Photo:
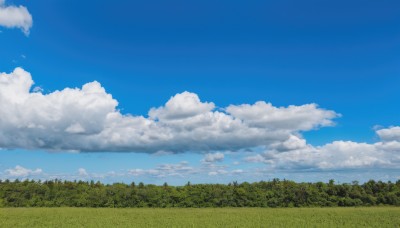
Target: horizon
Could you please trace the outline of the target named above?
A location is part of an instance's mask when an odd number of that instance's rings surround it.
[[[167,182],[160,184],[137,182],[133,180],[130,182],[123,182],[125,181],[117,182],[113,182],[109,183],[107,182],[103,182],[99,180],[88,180],[76,179],[72,180],[54,179],[29,179],[27,178],[23,179],[19,179],[17,178],[12,180],[6,179],[0,179],[0,182],[5,183],[8,181],[9,183],[22,182],[26,182],[45,183],[52,182],[69,183],[67,182],[76,183],[82,182],[88,184],[94,183],[96,184],[98,183],[104,185],[109,185],[122,184],[128,186],[133,184],[137,185],[139,184],[148,185],[163,186],[166,184],[172,187],[181,187],[191,185],[222,185],[229,186],[233,184],[239,184],[237,185],[246,184],[270,183],[275,181],[284,182],[292,182],[298,184],[316,184],[318,183],[329,184],[332,180],[335,185],[363,185],[369,182],[373,182],[378,183],[380,182],[388,184],[388,183],[395,184],[400,181],[400,179],[393,181],[390,180],[386,181],[377,180],[371,179],[367,181],[362,182],[355,180],[348,182],[342,182],[331,179],[325,182],[323,181],[314,181],[316,182],[308,181],[296,181],[288,179],[284,179],[274,178],[266,180],[261,180],[252,182],[244,181],[243,182],[233,181],[226,183],[217,183],[219,182],[211,183],[213,182],[205,183],[192,183],[191,181],[178,185],[172,185]]]

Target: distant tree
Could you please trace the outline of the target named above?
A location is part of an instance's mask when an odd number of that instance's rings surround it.
[[[31,180],[0,181],[0,207],[301,207],[318,206],[322,207],[335,206],[358,206],[389,205],[400,206],[400,180],[394,183],[371,180],[361,185],[355,180],[350,184],[335,184],[334,179],[326,183],[321,182],[311,183],[297,183],[286,180],[273,179],[272,181],[264,181],[253,183],[244,182],[240,183],[234,182],[228,185],[218,184],[193,184],[189,182],[184,186],[170,186],[165,182],[162,186],[146,185],[140,182],[137,187],[133,181],[130,185],[119,183],[105,185],[99,182],[48,180],[43,182]]]

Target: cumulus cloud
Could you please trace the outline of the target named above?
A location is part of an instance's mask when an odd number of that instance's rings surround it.
[[[301,142],[301,147],[294,148],[288,148],[285,150],[272,148],[260,154],[249,156],[244,159],[249,162],[262,162],[279,169],[316,169],[321,170],[344,169],[367,168],[375,167],[376,168],[400,168],[400,143],[398,135],[398,131],[399,127],[390,127],[392,128],[378,130],[377,133],[380,137],[381,141],[374,143],[361,143],[349,141],[335,141],[322,146],[316,147]]]
[[[378,137],[379,136],[382,140],[383,141],[400,141],[400,127],[396,126],[394,127],[389,127],[391,128],[377,130]]]
[[[0,0],[0,26],[3,26],[9,28],[17,28],[21,29],[24,33],[25,35],[29,35],[30,29],[32,26],[33,20],[32,22],[32,17],[27,8],[23,6],[8,6],[5,4],[5,0]]]
[[[21,166],[18,165],[14,168],[5,170],[5,173],[7,176],[19,178],[17,177],[29,177],[39,175],[43,173],[42,169],[37,169],[33,170],[25,168]]]
[[[160,153],[202,152],[206,153],[202,161],[204,166],[200,169],[194,169],[185,163],[161,165],[150,170],[133,169],[129,171],[131,175],[167,176],[198,172],[207,173],[212,176],[230,173],[223,167],[219,167],[214,163],[224,161],[224,151],[257,151],[262,150],[266,152],[246,157],[247,162],[261,162],[279,169],[319,169],[323,170],[371,167],[389,167],[398,168],[400,164],[400,127],[396,126],[376,130],[380,140],[375,143],[360,143],[348,141],[336,141],[317,147],[307,144],[301,132],[334,125],[333,119],[341,115],[333,111],[320,108],[315,104],[308,104],[299,106],[275,107],[270,103],[260,102],[253,104],[231,105],[225,108],[219,108],[212,102],[202,102],[197,94],[184,92],[171,97],[164,106],[151,108],[147,116],[122,115],[118,109],[118,102],[96,81],[88,83],[79,88],[69,88],[45,94],[40,90],[36,90],[30,73],[17,67],[12,73],[0,73],[0,148],[7,149],[19,148],[28,149],[40,149],[56,151],[80,151],[91,152],[106,151]],[[78,170],[80,176],[87,175],[86,169]],[[16,173],[9,169],[8,174]]]
[[[39,90],[32,89],[34,83],[30,74],[21,68],[17,68],[11,73],[0,73],[0,147],[7,149],[17,148],[32,149],[40,149],[58,151],[84,151],[89,152],[108,151],[161,153],[230,151],[244,150],[259,147],[272,147],[283,150],[288,149],[297,149],[306,146],[299,132],[332,125],[332,119],[340,116],[333,111],[322,109],[314,104],[284,107],[275,107],[264,102],[257,102],[251,106],[247,104],[228,107],[219,112],[213,102],[202,102],[196,93],[184,92],[171,97],[164,106],[150,109],[148,117],[121,114],[117,108],[118,102],[96,81],[88,83],[79,88],[66,88],[62,90],[46,94]]]
[[[164,120],[162,121],[168,120],[172,121],[173,120],[180,120],[185,119],[207,113],[214,109],[215,107],[214,103],[210,102],[211,103],[205,102],[201,102],[199,98],[196,94],[185,91],[185,92],[178,94],[174,96],[162,107],[156,108],[152,108],[149,112],[149,117],[153,119]]]
[[[227,112],[233,116],[242,120],[248,125],[252,127],[265,128],[273,130],[303,131],[305,131],[320,127],[331,126],[334,124],[332,119],[338,117],[339,115],[333,111],[321,109],[315,104],[309,104],[298,106],[291,105],[287,107],[274,107],[271,103],[267,103],[263,101],[259,101],[252,105],[246,104],[235,106],[237,105],[231,105],[226,108]]]
[[[278,151],[284,151],[300,149],[304,148],[308,145],[306,145],[306,140],[297,136],[293,135],[291,135],[288,139],[282,142],[274,143],[269,147]]]
[[[224,154],[220,152],[216,152],[218,153],[209,153],[205,155],[203,160],[201,161],[205,162],[210,163],[216,162],[220,162],[223,161],[224,157]]]

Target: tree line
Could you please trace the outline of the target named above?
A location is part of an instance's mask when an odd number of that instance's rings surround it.
[[[162,208],[169,207],[332,207],[389,205],[400,206],[400,180],[394,183],[371,180],[362,184],[357,182],[337,184],[332,179],[327,183],[320,182],[312,183],[297,183],[293,181],[276,179],[252,183],[241,183],[235,182],[227,184],[190,184],[190,182],[183,186],[170,186],[166,183],[161,186],[133,182],[129,184],[120,183],[108,184],[91,181],[63,181],[58,179],[45,181],[26,180],[22,181],[18,180],[0,180],[0,207],[127,207],[158,207]]]

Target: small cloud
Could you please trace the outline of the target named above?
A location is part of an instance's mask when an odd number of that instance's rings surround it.
[[[224,158],[224,154],[220,152],[216,152],[218,153],[212,153],[206,154],[203,160],[202,161],[202,162],[211,163],[218,162],[222,162]]]
[[[19,165],[18,164],[15,168],[11,169],[9,169],[5,170],[6,175],[10,176],[11,177],[26,177],[38,175],[42,174],[42,169],[39,169],[39,168],[35,170],[28,169],[23,167]]]
[[[235,175],[243,173],[244,171],[241,169],[235,169],[237,170],[233,170],[232,173],[233,174],[237,174]]]
[[[17,6],[9,5],[11,6],[6,6],[4,0],[0,0],[0,26],[3,26],[7,28],[17,28],[21,29],[26,36],[28,36],[33,23],[32,16],[29,12],[27,8],[23,6]]]
[[[210,176],[214,176],[228,174],[229,172],[225,170],[221,169],[220,170],[212,171],[207,174]]]
[[[140,176],[146,173],[146,171],[142,169],[130,169],[129,171],[128,169],[128,174],[134,176]]]
[[[79,168],[78,171],[78,175],[81,177],[85,177],[89,176],[88,172],[83,168]]]
[[[192,167],[188,165],[188,162],[184,161],[181,162],[176,164],[162,164],[153,169],[132,169],[128,170],[128,174],[134,176],[138,176],[147,175],[159,178],[163,177],[172,176],[180,176],[182,177],[187,175],[190,174],[196,173],[196,170]]]
[[[174,154],[173,152],[161,150],[153,154],[155,156],[164,156]]]
[[[262,155],[258,154],[257,155],[249,156],[244,159],[245,161],[255,163],[260,163],[265,161],[265,159]]]

